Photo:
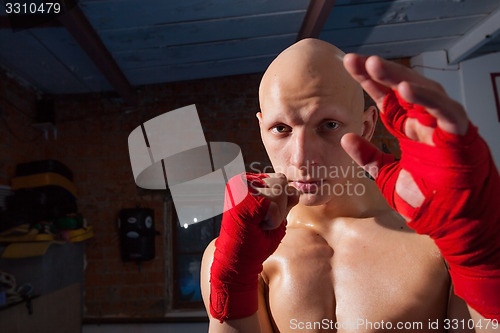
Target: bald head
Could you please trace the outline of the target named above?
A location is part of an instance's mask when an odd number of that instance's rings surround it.
[[[296,96],[303,93],[334,95],[339,98],[348,98],[354,109],[364,110],[364,100],[362,88],[346,71],[342,61],[344,54],[341,50],[329,43],[316,39],[303,39],[283,51],[270,65],[263,76],[259,89],[259,99],[263,113],[268,99],[282,98],[289,94]]]

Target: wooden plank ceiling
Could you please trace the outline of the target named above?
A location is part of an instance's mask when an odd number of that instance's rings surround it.
[[[80,0],[78,6],[129,83],[134,87],[159,83],[231,75],[262,72],[279,52],[296,41],[304,21],[310,2],[306,0],[194,0],[172,1],[144,0]],[[329,9],[334,5],[324,24],[320,23],[319,38],[332,42],[346,51],[381,55],[388,58],[409,57],[428,51],[447,49],[457,45],[465,35],[471,32],[499,10],[500,2],[496,0],[349,0],[326,1],[313,0],[316,5]],[[51,94],[82,93],[116,90],[116,86],[68,31],[60,22],[17,31],[4,27],[0,31],[0,66],[28,81],[43,92]],[[477,44],[478,53],[500,51],[498,39],[490,35],[491,42]]]

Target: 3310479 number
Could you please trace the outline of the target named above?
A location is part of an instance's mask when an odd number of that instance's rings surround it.
[[[5,10],[6,14],[24,14],[22,15],[31,14],[59,14],[61,11],[61,4],[57,2],[43,2],[39,3],[31,2],[5,2]]]
[[[499,329],[499,322],[495,319],[481,319],[476,321],[472,319],[467,320],[463,319],[460,320],[456,319],[444,319],[444,329],[448,330],[450,329],[457,330],[476,329],[474,328],[487,329]]]

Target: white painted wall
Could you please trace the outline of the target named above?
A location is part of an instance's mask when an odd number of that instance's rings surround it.
[[[445,50],[425,53],[411,59],[411,66],[423,75],[440,83],[451,97],[460,102],[465,108],[471,121],[479,128],[479,132],[489,145],[491,152],[498,168],[500,165],[500,123],[498,119],[490,73],[500,72],[500,53],[494,53],[461,62],[460,65],[448,66]]]
[[[84,325],[82,328],[82,333],[204,333],[208,332],[208,322],[206,323],[172,323],[138,324],[113,324],[91,325]]]
[[[490,73],[496,72],[500,73],[500,53],[495,53],[466,61],[462,63],[461,68],[464,99],[465,107],[472,122],[478,127],[481,134],[488,143],[494,157],[497,167],[500,167],[500,126],[494,98],[494,93]]]

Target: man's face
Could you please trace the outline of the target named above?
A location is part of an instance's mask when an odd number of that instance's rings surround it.
[[[341,147],[340,140],[344,134],[349,132],[365,135],[366,129],[366,116],[363,112],[363,106],[359,99],[359,94],[352,90],[349,85],[331,78],[320,75],[312,76],[306,75],[289,77],[285,72],[282,77],[272,78],[261,87],[261,111],[258,115],[262,140],[275,171],[285,174],[290,184],[301,192],[300,203],[307,205],[315,205],[324,204],[340,193],[347,193],[348,182],[352,184],[364,174]]]

